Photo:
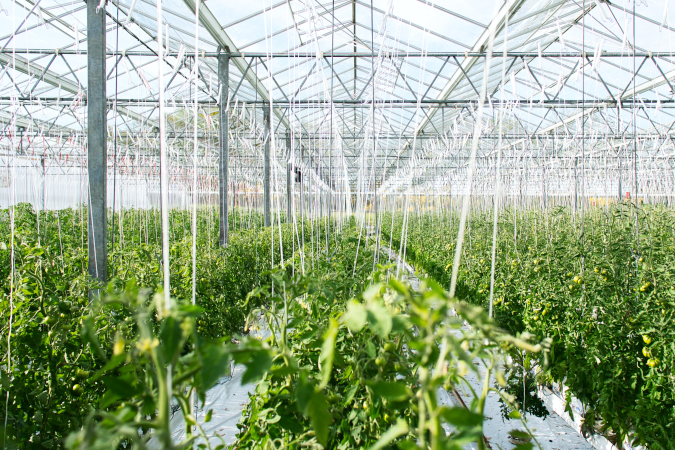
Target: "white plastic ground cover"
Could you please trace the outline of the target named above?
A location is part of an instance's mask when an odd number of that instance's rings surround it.
[[[578,429],[571,426],[551,408],[547,404],[550,414],[546,419],[541,419],[531,415],[526,417],[527,423],[534,436],[544,450],[593,450],[593,446],[583,438]],[[522,429],[520,421],[516,420],[502,420],[499,397],[495,392],[490,392],[487,397],[484,412],[485,418],[483,427],[485,436],[493,449],[500,448],[504,450],[512,449],[516,446],[508,441],[510,431],[515,428]],[[469,372],[465,377],[474,392],[482,392],[483,386],[482,381],[487,369],[479,358],[473,361],[480,374],[480,380],[474,372]],[[402,270],[401,277],[409,282],[413,288],[418,289],[420,282],[419,278],[414,274],[414,270],[407,262],[403,261],[401,265]],[[459,407],[459,401],[442,388],[437,393],[439,404],[451,404]],[[457,389],[465,404],[469,404],[473,398],[470,388],[460,385]],[[398,263],[399,259],[398,254],[390,248],[382,247],[383,251],[392,259]],[[476,443],[464,447],[465,450],[473,450],[478,449]],[[457,333],[469,331],[469,326],[465,324],[462,330]],[[450,428],[446,427],[446,432],[451,432]]]
[[[593,450],[593,446],[580,435],[578,431],[565,422],[561,417],[549,408],[550,415],[545,420],[531,415],[526,416],[527,425],[543,450]],[[483,426],[484,434],[493,449],[500,448],[504,450],[512,449],[516,446],[508,441],[510,431],[514,429],[523,429],[521,422],[515,419],[507,420],[502,418],[498,393],[489,392],[486,399],[484,413],[485,417]],[[479,358],[473,361],[480,375],[480,380],[473,371],[469,371],[465,377],[468,383],[475,392],[482,392],[486,367]],[[459,385],[457,390],[466,404],[470,403],[473,398],[471,390],[465,385]],[[465,324],[463,331],[469,331]],[[491,383],[494,385],[494,378]]]
[[[561,418],[579,433],[581,433],[581,428],[583,417],[582,413],[585,411],[582,404],[576,397],[572,396],[571,405],[574,417],[574,421],[565,410],[565,398],[566,388],[556,383],[555,383],[552,390],[544,386],[540,386],[538,390],[538,395],[544,402],[549,410],[553,411],[558,414]],[[596,434],[587,437],[588,442],[592,444],[597,450],[620,450],[602,435]],[[644,450],[643,446],[632,446],[625,441],[621,450]]]
[[[255,390],[256,384],[252,383],[242,384],[242,377],[246,367],[242,365],[234,365],[229,376],[222,377],[212,388],[207,391],[205,403],[199,403],[196,419],[203,429],[213,449],[220,444],[230,445],[234,442],[238,431],[237,425],[241,418],[242,412],[249,402],[249,394]],[[176,410],[171,419],[170,425],[173,441],[177,443],[186,438],[184,418],[181,411],[176,405]],[[257,327],[248,334],[259,339],[265,339],[270,336],[269,330],[265,328],[261,329]],[[162,445],[153,438],[147,443],[150,449],[160,450]],[[209,410],[212,410],[211,420],[205,424],[205,417]],[[205,439],[201,438],[196,443],[203,443]]]
[[[256,388],[254,383],[242,384],[241,380],[245,367],[241,365],[236,365],[233,370],[232,377],[222,377],[218,383],[207,392],[206,401],[202,406],[200,402],[197,417],[198,422],[204,430],[212,447],[223,443],[228,445],[233,443],[238,432],[237,424],[241,420],[242,411],[248,403],[250,394]],[[185,438],[185,426],[182,413],[179,409],[173,416],[170,423],[174,442],[179,442]],[[211,421],[207,423],[203,422],[209,409],[213,411]],[[159,443],[151,441],[149,448],[160,449]],[[203,438],[197,442],[203,442]]]

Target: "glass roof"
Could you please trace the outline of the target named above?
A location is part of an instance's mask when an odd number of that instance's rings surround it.
[[[197,100],[206,174],[217,166],[218,98],[224,88],[229,93],[228,110],[234,155],[250,167],[252,181],[259,172],[255,162],[265,138],[254,132],[263,122],[263,108],[271,108],[276,160],[309,167],[335,190],[347,185],[365,192],[377,185],[389,193],[416,183],[439,189],[461,179],[471,152],[471,136],[478,132],[481,137],[477,152],[478,167],[493,168],[498,142],[511,153],[513,170],[523,164],[516,152],[543,159],[552,167],[571,169],[570,160],[582,152],[584,158],[635,154],[643,158],[672,158],[673,86],[675,82],[674,33],[670,17],[675,8],[666,1],[475,0],[471,2],[412,0],[311,0],[199,2],[199,22],[195,17],[195,0],[163,0],[162,32],[169,37],[161,56],[157,56],[157,2],[146,0],[110,0],[101,9],[107,16],[107,88],[109,132],[118,156],[123,151],[157,157],[156,127],[159,122],[158,70],[164,73],[171,153],[177,167],[189,160],[191,109]],[[78,162],[86,139],[87,47],[86,3],[78,1],[34,0],[1,1],[0,26],[6,31],[0,38],[0,117],[6,137],[21,131],[52,142],[36,152],[70,152]],[[221,86],[218,74],[218,53],[230,51],[229,86]],[[483,89],[485,102],[479,105]]]

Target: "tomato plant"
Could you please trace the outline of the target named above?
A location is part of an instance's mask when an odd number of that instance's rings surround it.
[[[671,387],[675,359],[673,314],[675,303],[675,234],[672,208],[621,203],[607,208],[591,208],[583,216],[561,207],[548,210],[506,210],[500,215],[495,265],[494,316],[499,325],[512,333],[528,332],[540,338],[551,337],[550,366],[539,376],[542,382],[563,382],[589,409],[587,420],[601,419],[603,429],[615,433],[620,440],[629,435],[635,442],[657,449],[667,449],[675,439],[675,395]],[[407,258],[444,286],[449,286],[458,224],[455,217],[440,217],[432,213],[410,217],[407,239]],[[457,296],[487,309],[489,303],[493,221],[491,213],[472,213],[467,233],[457,287]],[[396,215],[393,228],[386,231],[396,246],[401,244],[402,215]]]

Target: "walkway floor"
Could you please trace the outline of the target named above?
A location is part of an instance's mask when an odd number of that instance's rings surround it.
[[[531,415],[526,417],[528,426],[543,450],[590,450],[594,448],[590,443],[572,428],[559,416],[553,412],[549,411],[551,413],[545,420]],[[511,450],[516,446],[509,442],[509,432],[514,429],[521,429],[522,425],[519,420],[502,420],[499,397],[496,393],[490,392],[486,401],[485,410],[484,433],[493,449]],[[411,287],[415,289],[419,288],[420,281],[411,265],[402,260],[399,278],[410,283]],[[440,402],[456,405],[460,404],[455,396],[440,388],[438,395]],[[482,392],[482,381],[472,372],[465,377],[475,392]],[[465,404],[470,404],[473,397],[468,387],[464,386],[457,389]],[[382,251],[389,256],[392,262],[399,263],[399,258],[395,251],[383,246]],[[473,362],[478,367],[481,379],[483,379],[486,371],[485,365],[478,359]],[[465,448],[470,449],[478,448],[475,444]],[[466,324],[463,330],[468,331]]]

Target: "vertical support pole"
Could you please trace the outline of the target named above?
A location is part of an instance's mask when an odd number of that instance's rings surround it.
[[[88,196],[88,269],[90,276],[102,282],[107,282],[107,143],[106,65],[106,15],[104,7],[97,11],[99,3],[90,0],[87,4],[87,57],[88,61],[87,120],[88,158],[87,156],[89,189]]]
[[[578,207],[578,185],[577,164],[577,157],[575,157],[574,160],[574,212],[576,212]]]
[[[269,104],[264,104],[264,125],[265,129],[264,160],[264,177],[263,181],[264,201],[264,225],[267,227],[271,225],[271,220],[270,213],[271,207],[270,184],[270,148],[271,134],[270,111]]]
[[[303,186],[304,178],[305,174],[301,172],[300,175],[300,214],[301,218],[304,217],[304,190]],[[301,162],[305,163],[304,162],[304,150],[302,146],[302,137],[300,137],[300,142]]]
[[[229,64],[230,54],[229,50],[225,50],[225,52],[218,55],[218,76],[221,87],[221,93],[219,101],[219,198],[219,238],[221,247],[226,247],[228,243],[229,226],[228,225],[228,169],[229,147],[229,124],[228,115],[226,111],[229,91]]]
[[[546,177],[546,169],[545,162],[546,164],[545,158],[542,164],[542,190],[543,206],[545,210],[547,207],[547,191],[546,186],[547,188]]]
[[[622,184],[621,171],[621,162],[619,157],[618,159],[618,198],[620,203],[623,199]]]
[[[290,159],[292,154],[291,147],[291,140],[290,131],[288,131],[286,139],[287,156],[286,173],[286,181],[287,197],[286,201],[287,205],[287,223],[291,223],[292,219],[292,189],[293,177],[291,164]]]

